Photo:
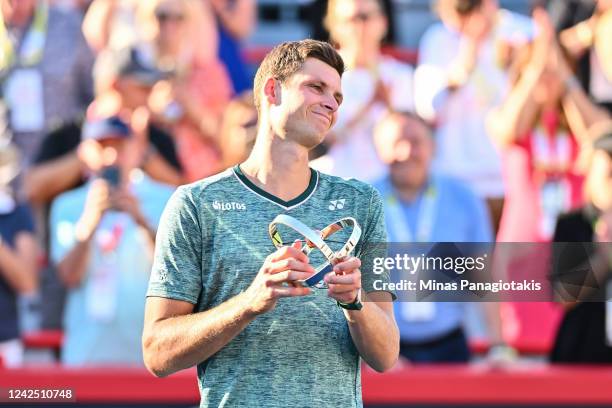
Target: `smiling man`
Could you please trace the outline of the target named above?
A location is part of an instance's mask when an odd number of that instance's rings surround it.
[[[386,241],[382,204],[378,193],[368,184],[321,174],[308,167],[308,152],[322,141],[334,123],[342,97],[340,82],[344,67],[342,59],[329,44],[311,40],[280,44],[266,56],[256,75],[254,93],[259,125],[256,142],[250,157],[243,163],[220,174],[180,188],[167,206],[158,235],[154,265],[148,293],[143,341],[145,363],[152,373],[160,377],[197,364],[202,407],[239,406],[294,407],[361,407],[360,357],[376,370],[385,371],[394,365],[398,357],[399,339],[391,301],[394,294],[370,290],[375,279],[385,278],[360,269],[361,264],[371,264],[372,252],[366,244]],[[279,214],[287,214],[318,230],[344,217],[354,217],[363,229],[362,239],[355,249],[356,257],[343,258],[325,278],[328,289],[302,288],[294,282],[311,276],[322,259],[314,251],[309,260],[300,250],[300,242],[276,250],[268,235],[268,224]],[[349,233],[343,230],[333,236],[346,242]]]

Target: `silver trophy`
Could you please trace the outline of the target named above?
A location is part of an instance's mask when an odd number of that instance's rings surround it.
[[[333,269],[333,265],[339,260],[347,256],[353,251],[361,236],[361,228],[355,219],[350,217],[343,218],[329,225],[319,232],[315,231],[298,220],[290,216],[283,214],[279,214],[269,225],[269,235],[275,247],[279,248],[286,244],[283,241],[278,229],[278,225],[283,225],[292,229],[305,238],[305,243],[302,247],[302,252],[307,255],[315,248],[321,251],[327,261],[319,265],[315,270],[315,274],[307,279],[296,281],[297,284],[307,287],[327,288],[327,285],[322,281],[323,277]],[[339,251],[334,252],[325,241],[330,236],[345,228],[353,228],[348,240]]]

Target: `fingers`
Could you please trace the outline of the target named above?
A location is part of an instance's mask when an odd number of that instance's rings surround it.
[[[361,272],[359,269],[361,262],[357,257],[352,257],[341,261],[334,266],[334,271],[329,273],[324,277],[324,281],[328,284],[328,295],[337,300],[343,302],[351,302],[357,297],[357,291],[361,289]]]
[[[295,259],[291,258],[287,258],[279,261],[269,263],[265,268],[265,272],[271,274],[276,274],[283,271],[292,270],[307,273],[305,274],[311,275],[315,273],[315,269],[307,263],[301,262]]]
[[[335,264],[333,269],[335,273],[339,275],[344,274],[353,270],[360,268],[361,262],[359,258],[353,257],[349,257],[351,258],[346,258]]]
[[[297,247],[297,243],[295,243],[291,246],[285,246],[279,249],[273,253],[268,257],[268,261],[273,262],[288,258],[293,258],[299,261],[304,263],[308,263],[308,257]]]
[[[93,205],[100,207],[108,207],[110,199],[111,192],[110,191],[110,187],[106,181],[101,179],[93,180],[89,193],[88,192],[89,197],[88,201]]]
[[[268,286],[279,285],[283,283],[289,283],[297,281],[306,279],[313,275],[310,273],[302,272],[298,271],[289,270],[280,272],[269,277],[266,282]]]
[[[349,274],[342,275],[338,275],[332,272],[328,274],[324,277],[324,281],[329,285],[349,285],[353,287],[353,288],[361,286],[361,274],[359,270],[355,270],[355,271]]]
[[[294,287],[284,287],[281,286],[272,288],[273,296],[277,298],[284,297],[290,297],[305,296],[310,294],[311,290],[310,288],[298,286]]]

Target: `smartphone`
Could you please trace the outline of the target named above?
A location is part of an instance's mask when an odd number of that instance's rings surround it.
[[[100,178],[107,181],[112,188],[118,187],[120,183],[120,170],[118,166],[107,166],[101,170],[100,174]]]

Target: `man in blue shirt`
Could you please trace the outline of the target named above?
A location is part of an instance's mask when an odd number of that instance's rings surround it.
[[[391,113],[379,122],[375,131],[375,144],[382,161],[389,165],[390,174],[374,185],[383,196],[388,237],[389,242],[490,242],[493,237],[489,214],[485,205],[469,188],[459,181],[444,175],[431,173],[430,166],[434,151],[434,142],[428,125],[416,115],[407,113]],[[400,354],[414,362],[462,362],[469,360],[469,351],[463,327],[467,303],[395,302],[395,308],[401,339]]]
[[[61,280],[68,289],[68,295],[64,318],[65,338],[62,353],[62,363],[70,365],[105,364],[123,364],[142,365],[140,335],[144,320],[143,300],[145,296],[151,268],[156,228],[163,209],[174,189],[149,178],[138,167],[146,150],[145,139],[133,137],[131,129],[117,116],[89,122],[85,125],[79,151],[91,176],[85,185],[66,192],[57,197],[52,206],[50,223],[51,233],[51,259],[56,263]]]

